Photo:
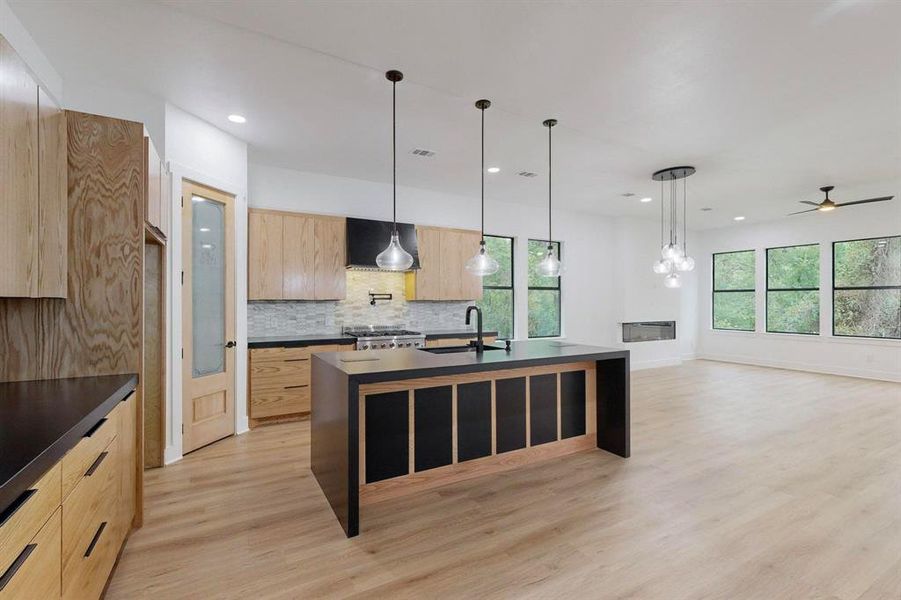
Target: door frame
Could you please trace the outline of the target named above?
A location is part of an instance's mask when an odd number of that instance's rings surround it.
[[[239,212],[239,196],[188,177],[178,177],[178,195],[180,199],[179,222],[179,256],[181,271],[176,273],[180,290],[180,329],[177,341],[179,347],[176,358],[181,366],[179,380],[172,385],[179,388],[178,404],[173,406],[173,413],[177,411],[182,425],[178,432],[180,456],[184,454],[189,435],[184,426],[187,403],[193,379],[191,369],[185,359],[186,355],[193,357],[190,339],[186,335],[186,325],[193,325],[192,303],[187,301],[190,294],[191,266],[187,261],[192,235],[192,227],[184,225],[188,222],[185,216],[191,208],[190,191],[207,192],[212,196],[229,197],[230,210],[226,210],[225,219],[226,246],[231,248],[232,254],[225,273],[225,286],[231,293],[227,294],[225,310],[227,317],[225,339],[237,341],[239,303],[237,277],[240,254],[238,247],[237,224]],[[232,417],[231,432],[226,438],[241,432],[239,425],[239,381],[238,372],[240,361],[237,355],[242,345],[226,350],[226,370],[231,373],[226,389]],[[197,450],[200,446],[191,449]]]

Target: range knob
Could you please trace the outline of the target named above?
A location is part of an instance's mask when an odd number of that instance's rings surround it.
[[[386,348],[387,346],[387,344],[385,343],[381,343],[380,347],[382,348]]]
[[[369,349],[369,344],[367,343],[365,343],[361,345],[360,349],[364,350]]]
[[[391,342],[389,346],[391,348],[396,348],[397,346],[398,345],[394,342]]]

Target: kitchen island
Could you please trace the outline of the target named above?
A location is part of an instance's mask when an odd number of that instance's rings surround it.
[[[485,476],[538,461],[596,448],[627,458],[630,451],[629,410],[629,351],[558,341],[512,342],[510,350],[490,349],[481,354],[411,349],[319,353],[312,357],[311,469],[348,538],[359,534],[359,506],[475,477]]]

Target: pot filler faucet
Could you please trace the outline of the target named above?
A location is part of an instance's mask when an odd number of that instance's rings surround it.
[[[477,353],[480,354],[484,352],[483,332],[482,317],[482,312],[480,308],[474,305],[467,306],[465,324],[470,326],[470,319],[472,311],[477,312],[477,341],[469,343],[475,347]]]

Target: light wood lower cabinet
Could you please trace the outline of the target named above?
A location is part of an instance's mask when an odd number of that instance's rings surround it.
[[[0,599],[47,599],[58,598],[90,600],[101,596],[120,549],[131,528],[134,515],[136,464],[135,433],[136,400],[134,394],[121,402],[71,450],[8,509],[6,518],[0,525]]]
[[[252,427],[266,420],[273,419],[281,420],[292,417],[301,417],[309,413],[311,407],[310,384],[310,367],[311,357],[313,353],[353,350],[353,345],[319,345],[295,348],[262,348],[250,350],[249,373],[249,414]]]

